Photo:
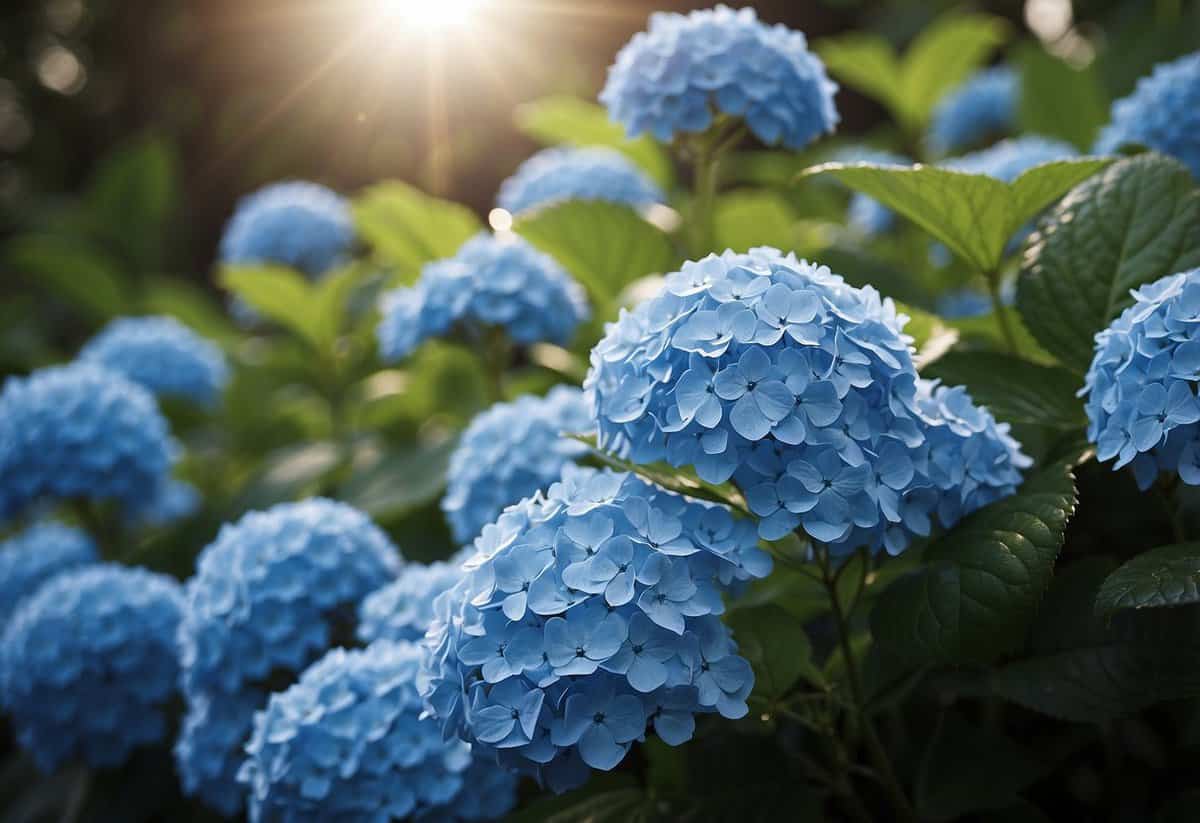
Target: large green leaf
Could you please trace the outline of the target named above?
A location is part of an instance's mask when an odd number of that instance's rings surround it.
[[[1018,286],[1017,305],[1029,329],[1043,346],[1066,365],[1084,371],[1093,357],[1093,337],[1133,302],[1129,290],[1172,273],[1200,265],[1200,194],[1187,168],[1175,160],[1151,153],[1118,161],[1101,174],[1075,188],[1042,221],[1027,245]]]
[[[977,403],[987,406],[999,420],[1015,423],[1028,423],[1068,429],[1087,425],[1081,401],[1074,394],[1081,380],[1073,373],[1060,367],[1039,365],[1003,352],[950,352],[939,358],[923,371],[923,376],[942,379],[947,385],[964,385]]]
[[[1187,543],[1156,548],[1135,557],[1127,562],[1106,578],[1097,595],[1095,607],[1098,613],[1108,613],[1121,609],[1136,609],[1182,605],[1200,602],[1200,543]]]
[[[176,200],[178,184],[177,159],[171,146],[160,138],[149,136],[117,149],[106,157],[95,173],[86,196],[86,205],[91,222],[112,247],[120,250],[126,263],[143,273],[150,273],[163,265],[167,224]]]
[[[924,127],[938,101],[944,94],[967,78],[1007,36],[1008,26],[1002,19],[981,14],[950,14],[925,29],[912,43],[902,59],[898,57],[890,44],[878,35],[855,33],[816,41],[814,48],[835,78],[883,103],[906,130],[916,132]]]
[[[202,335],[219,341],[232,342],[238,337],[238,333],[221,307],[208,292],[191,281],[178,277],[155,277],[147,280],[141,290],[141,306],[144,313],[172,315]]]
[[[72,243],[52,236],[28,235],[13,240],[5,248],[4,259],[8,269],[88,315],[92,320],[103,321],[127,310],[126,294],[118,265],[99,249]]]
[[[1109,104],[1094,63],[1082,68],[1077,68],[1050,54],[1040,44],[1030,43],[1019,49],[1014,61],[1019,66],[1021,85],[1018,101],[1018,119],[1024,132],[1064,139],[1086,152],[1091,146],[1098,130],[1108,119]]]
[[[647,274],[671,271],[677,262],[677,256],[669,237],[628,207],[600,201],[570,201],[539,210],[517,221],[513,229],[535,246],[554,257],[587,288],[594,298],[604,301],[613,300],[627,284]]]
[[[780,700],[800,677],[818,685],[823,684],[823,677],[811,660],[812,649],[802,621],[776,604],[737,610],[730,614],[728,622],[737,640],[740,654],[751,663],[755,674],[755,694],[769,703]]]
[[[381,262],[397,267],[406,278],[413,279],[422,265],[430,261],[452,256],[465,241],[482,229],[482,225],[474,213],[464,206],[428,195],[402,181],[389,181],[370,186],[356,197],[353,204],[354,217],[359,232]]]
[[[1111,158],[1081,158],[1042,164],[1027,171],[1010,184],[982,174],[972,174],[931,166],[902,167],[862,163],[826,163],[806,170],[801,177],[828,174],[856,190],[869,195],[924,229],[978,271],[988,273],[998,271],[1006,246],[1016,231],[1057,198],[1111,162]]]
[[[1077,503],[1071,464],[1064,462],[1048,467],[1027,480],[1017,494],[990,505],[967,518],[925,550],[925,563],[918,571],[897,580],[883,593],[872,613],[871,628],[878,643],[914,664],[988,662],[1020,645],[1049,582],[1068,521]]]
[[[315,347],[320,348],[323,340],[323,321],[317,308],[316,289],[301,273],[285,267],[272,265],[224,266],[219,273],[220,284],[264,316],[295,332]]]
[[[602,106],[568,95],[552,95],[521,105],[515,112],[516,124],[521,131],[540,142],[551,145],[563,143],[585,146],[595,145],[618,149],[638,164],[662,186],[669,186],[673,177],[671,161],[664,149],[647,136],[631,139],[626,137],[623,127],[609,119],[607,112]]]

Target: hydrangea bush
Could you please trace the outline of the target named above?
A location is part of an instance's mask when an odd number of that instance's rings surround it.
[[[567,200],[596,200],[622,204],[641,209],[665,201],[665,195],[650,178],[621,153],[610,149],[590,147],[586,148],[552,148],[541,151],[524,162],[501,186],[497,199],[498,206],[516,215]]]
[[[695,714],[717,712],[730,719],[745,716],[754,674],[718,616],[725,610],[721,592],[735,582],[766,576],[772,561],[758,547],[752,523],[734,519],[725,508],[689,500],[654,487],[632,475],[568,467],[561,481],[508,510],[476,540],[477,554],[467,562],[467,576],[436,601],[437,618],[429,633],[426,696],[445,730],[494,755],[506,767],[532,774],[557,791],[580,784],[590,769],[610,770],[619,764],[633,743],[654,729],[663,740],[676,746],[691,737]]]

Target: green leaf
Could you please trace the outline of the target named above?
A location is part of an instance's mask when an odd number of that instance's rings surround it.
[[[923,376],[940,379],[948,385],[966,387],[976,403],[988,407],[997,419],[1013,423],[1027,423],[1070,429],[1086,426],[1086,419],[1081,400],[1074,395],[1081,382],[1075,374],[1060,367],[1035,364],[1013,355],[996,352],[949,352],[933,363],[923,372]]]
[[[148,314],[164,314],[174,316],[203,336],[223,342],[233,342],[238,336],[238,332],[230,322],[227,315],[209,293],[192,282],[179,277],[160,277],[147,280],[141,291],[142,310]]]
[[[421,266],[430,261],[453,256],[463,243],[483,228],[475,214],[464,206],[428,195],[404,182],[389,181],[370,186],[356,197],[353,204],[353,211],[358,232],[371,247],[377,259],[400,270],[410,281],[414,279]]]
[[[1017,305],[1028,328],[1043,347],[1067,365],[1082,372],[1088,368],[1093,355],[1093,337],[1133,302],[1128,291],[1172,273],[1200,265],[1200,194],[1187,168],[1175,160],[1152,153],[1120,160],[1099,175],[1075,188],[1042,220],[1027,246],[1018,283]]]
[[[908,106],[903,97],[903,74],[899,59],[890,43],[880,35],[859,32],[823,38],[813,43],[813,47],[831,75],[844,84],[873,98],[889,108],[895,118],[905,124],[909,122]]]
[[[118,149],[107,156],[95,173],[86,196],[86,206],[91,220],[108,243],[120,250],[128,264],[142,273],[148,273],[162,267],[167,224],[176,200],[178,185],[177,159],[171,146],[160,138],[151,136],[136,141]]]
[[[802,172],[802,177],[829,174],[854,189],[869,195],[915,223],[945,245],[979,272],[990,273],[998,270],[1008,243],[1017,230],[1058,197],[1111,162],[1112,158],[1082,158],[1042,164],[1027,171],[1010,184],[982,174],[972,174],[931,166],[900,167],[862,163],[825,163]]]
[[[1054,137],[1068,141],[1083,151],[1089,150],[1099,129],[1109,118],[1109,102],[1093,62],[1081,70],[1048,53],[1040,45],[1031,43],[1019,49],[1013,61],[1019,68],[1021,85],[1018,101],[1018,120],[1024,132]]]
[[[234,293],[262,315],[293,331],[319,350],[324,339],[324,322],[318,310],[315,287],[299,272],[282,266],[266,265],[256,266],[225,266],[220,269],[219,280],[222,287]]]
[[[450,456],[457,444],[457,437],[447,437],[427,443],[419,444],[409,449],[381,454],[374,462],[357,469],[339,490],[339,497],[378,519],[387,519],[435,500],[444,489]]]
[[[126,296],[120,270],[116,263],[100,250],[51,236],[27,235],[15,239],[6,246],[4,257],[8,269],[86,314],[93,320],[102,322],[127,310]]]
[[[728,621],[738,644],[740,655],[750,662],[756,675],[754,693],[773,703],[782,698],[800,677],[819,688],[824,686],[824,678],[812,661],[812,649],[803,624],[797,617],[775,604],[746,609],[739,609],[730,614]]]
[[[552,95],[519,106],[515,113],[516,126],[529,137],[549,145],[564,143],[582,146],[603,146],[619,150],[640,166],[661,186],[670,187],[673,177],[671,161],[667,152],[647,135],[632,139],[626,137],[623,127],[609,119],[607,112],[602,106],[568,95]]]
[[[1028,478],[1016,494],[996,502],[971,515],[926,548],[923,568],[894,582],[881,596],[871,615],[871,629],[877,641],[892,653],[905,656],[911,663],[986,663],[1020,646],[1051,576],[1067,524],[1077,500],[1070,463],[1063,461]]]
[[[514,230],[536,247],[552,256],[586,287],[594,298],[606,302],[615,298],[625,286],[644,275],[672,271],[677,261],[677,255],[669,237],[626,206],[600,201],[569,201],[540,210],[517,220]]]
[[[1155,548],[1128,561],[1105,579],[1096,597],[1095,607],[1098,614],[1106,614],[1121,609],[1137,609],[1176,606],[1200,602],[1200,543],[1186,543]]]
[[[736,190],[722,195],[716,203],[714,218],[716,241],[715,248],[744,251],[757,246],[767,245],[782,249],[796,249],[800,238],[799,221],[788,202],[779,194],[765,190]]]

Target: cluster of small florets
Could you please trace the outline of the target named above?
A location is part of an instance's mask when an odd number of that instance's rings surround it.
[[[1104,462],[1115,458],[1114,470],[1131,464],[1140,487],[1146,490],[1161,472],[1175,472],[1188,485],[1200,485],[1200,405],[1195,394],[1200,377],[1200,268],[1168,276],[1132,292],[1135,302],[1095,338],[1095,355],[1080,393],[1086,396],[1089,440],[1097,445],[1097,458]]]
[[[68,570],[95,563],[98,558],[95,545],[89,536],[78,530],[56,522],[49,521],[35,524],[24,531],[0,543],[0,632],[22,599],[31,595],[44,583],[54,576]]]
[[[233,790],[241,744],[249,732],[249,716],[214,704],[244,694],[263,694],[279,684],[279,678],[291,678],[330,646],[338,632],[351,637],[355,609],[363,597],[394,579],[400,568],[400,555],[382,531],[362,513],[345,504],[315,498],[247,514],[237,523],[223,527],[216,540],[199,555],[196,574],[187,584],[188,610],[179,631],[182,678],[190,712],[221,713],[229,727],[217,736],[237,742],[222,754],[214,744],[214,733],[201,722],[186,722],[175,752],[185,789],[223,811],[235,811],[240,796]],[[240,720],[247,724],[237,736],[231,728]],[[206,739],[194,741],[189,735],[200,735]]]
[[[456,801],[472,761],[471,748],[459,740],[445,740],[435,719],[422,717],[423,705],[416,685],[422,650],[412,643],[380,641],[356,652],[335,649],[306,670],[295,685],[271,697],[265,710],[258,714],[239,779],[250,786],[249,819],[255,823],[309,820],[346,821],[378,820],[385,821],[421,817],[435,808],[455,802],[451,811],[456,819],[478,819],[465,816]]]
[[[170,316],[120,317],[111,322],[82,348],[78,359],[106,367],[143,386],[156,395],[182,398],[207,407],[216,401],[228,380],[228,369],[221,350]]]
[[[1113,103],[1110,124],[1103,129],[1095,144],[1096,153],[1112,153],[1125,144],[1138,144],[1177,158],[1189,167],[1194,177],[1200,180],[1200,52],[1196,52],[1171,62],[1158,65],[1150,76],[1141,78],[1134,93]]]
[[[989,137],[1000,136],[1012,131],[1016,122],[1019,87],[1019,78],[1011,68],[1000,66],[979,71],[940,100],[934,111],[927,138],[931,150],[939,155],[966,149],[979,144]]]
[[[493,521],[504,508],[544,488],[559,477],[564,465],[577,459],[588,451],[584,444],[565,435],[586,433],[594,428],[589,407],[581,391],[573,387],[558,386],[543,397],[524,396],[510,403],[497,404],[475,418],[467,428],[451,458],[447,475],[447,491],[441,503],[457,543],[466,544],[478,536],[484,525]]]
[[[277,264],[292,267],[314,278],[333,268],[345,257],[354,241],[354,228],[349,204],[338,194],[318,184],[300,181],[271,184],[240,200],[221,240],[220,255],[223,263],[236,265]]]
[[[115,372],[87,362],[42,369],[25,378],[8,378],[0,395],[0,517],[11,516],[37,499],[84,499],[119,502],[132,512],[140,509],[166,475],[173,458],[167,424],[150,392]]]
[[[383,317],[377,330],[381,353],[390,361],[406,357],[424,340],[457,332],[478,345],[489,329],[502,329],[510,339],[523,346],[539,342],[568,343],[578,324],[588,315],[583,289],[554,260],[515,236],[500,237],[482,234],[468,240],[453,258],[427,264],[414,287],[397,289],[385,296],[382,307]]]
[[[135,748],[162,740],[168,731],[165,705],[176,690],[178,669],[175,636],[184,602],[178,584],[169,578],[140,569],[99,565],[67,571],[52,578],[16,609],[0,640],[0,701],[12,717],[20,745],[31,754],[41,770],[49,772],[76,757],[97,768],[119,766]]]
[[[696,713],[717,712],[732,719],[745,715],[754,675],[718,615],[724,611],[721,591],[734,582],[767,576],[771,559],[759,549],[753,523],[734,519],[726,508],[693,501],[651,486],[631,475],[568,466],[561,482],[507,510],[481,534],[463,580],[437,600],[437,618],[427,637],[424,695],[446,730],[493,754],[506,768],[535,775],[557,792],[582,782],[590,769],[610,770],[620,762],[632,744],[652,729],[666,742],[677,745],[691,737]]]
[[[1041,164],[1075,157],[1079,153],[1071,144],[1058,140],[1032,135],[1004,140],[988,148],[958,157],[950,158],[942,162],[943,167],[962,172],[986,175],[1010,183],[1026,171]]]
[[[573,148],[556,147],[541,151],[524,162],[513,175],[504,181],[498,194],[498,206],[516,215],[567,200],[596,200],[628,205],[640,209],[665,201],[663,193],[653,181],[623,154],[615,150],[599,147]]]
[[[897,223],[897,215],[870,196],[856,192],[851,198],[847,214],[848,225],[860,232],[869,236],[887,233],[893,229]],[[850,163],[866,163],[880,165],[909,166],[912,162],[904,156],[891,152],[862,147],[855,147],[839,153],[836,157],[837,162]]]
[[[237,693],[193,691],[185,694],[187,706],[175,744],[174,756],[185,793],[200,798],[207,806],[227,817],[236,816],[246,802],[246,790],[237,781],[238,770],[243,760],[243,747],[252,731],[255,714],[267,704],[268,693],[255,688],[247,688]]]
[[[614,120],[624,125],[631,137],[648,132],[665,143],[685,134],[703,132],[713,124],[715,113],[743,119],[753,134],[766,144],[800,149],[822,134],[832,132],[839,119],[832,98],[838,86],[828,79],[824,66],[808,48],[804,35],[780,25],[769,26],[759,22],[753,9],[734,10],[721,6],[688,14],[653,13],[648,30],[634,36],[618,54],[600,98]]]
[[[434,602],[441,593],[453,587],[462,577],[461,561],[452,560],[444,562],[436,562],[426,565],[410,563],[405,566],[397,579],[366,597],[359,608],[357,635],[365,644],[379,640],[398,642],[419,640],[424,636],[434,617]]]
[[[901,551],[911,535],[928,535],[940,485],[925,469],[931,420],[919,401],[909,338],[901,332],[906,318],[872,288],[854,289],[828,269],[767,248],[744,254],[711,255],[668,276],[662,294],[623,314],[594,349],[588,382],[602,446],[639,463],[664,460],[674,466],[693,466],[702,479],[716,484],[731,479],[743,490],[764,539],[777,539],[799,527],[837,554],[860,547]]]

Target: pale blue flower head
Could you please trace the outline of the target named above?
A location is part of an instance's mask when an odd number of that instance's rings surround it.
[[[1020,88],[1018,75],[1010,67],[1000,66],[978,71],[940,100],[934,111],[927,138],[930,149],[936,154],[942,155],[974,147],[990,137],[1006,135],[1015,129]]]
[[[516,215],[568,200],[602,201],[626,205],[639,209],[663,202],[665,198],[658,186],[625,155],[615,150],[602,147],[587,147],[581,148],[553,147],[541,151],[527,160],[501,185],[497,202],[500,207]]]
[[[66,366],[45,368],[25,377],[9,377],[0,393],[0,518],[14,515],[34,501],[74,499],[120,502],[127,510],[136,510],[152,495],[170,468],[173,448],[166,423],[151,393],[117,373],[91,363],[77,363]]]
[[[512,402],[496,404],[472,420],[451,457],[447,478],[447,491],[442,503],[456,542],[463,545],[469,542],[506,507],[546,487],[558,478],[564,465],[587,453],[586,445],[566,435],[587,433],[594,428],[589,407],[580,389],[558,385],[544,397],[523,396]]]
[[[1156,66],[1152,74],[1139,80],[1136,90],[1130,95],[1113,103],[1110,123],[1102,131],[1095,144],[1095,152],[1103,154],[1113,153],[1125,144],[1139,144],[1164,154],[1174,156],[1188,166],[1195,178],[1200,179],[1200,51]]]
[[[946,159],[939,165],[952,170],[985,175],[1010,183],[1027,170],[1044,163],[1073,158],[1079,153],[1071,144],[1059,140],[1033,135],[1020,137],[1003,140],[988,148],[964,155]]]
[[[707,131],[718,114],[743,119],[751,132],[764,143],[798,150],[836,127],[839,118],[832,99],[838,87],[828,78],[823,64],[808,48],[805,36],[782,25],[769,26],[759,21],[753,9],[733,10],[720,4],[714,9],[694,11],[689,14],[657,13],[651,15],[648,30],[635,35],[619,52],[600,97],[614,120],[624,125],[630,137],[648,133],[664,143],[686,134]]]
[[[97,562],[97,550],[91,538],[83,532],[56,522],[44,521],[33,525],[16,535],[0,543],[0,632],[21,600],[35,593],[48,580],[60,573]]]
[[[252,732],[255,714],[266,705],[268,694],[257,689],[249,688],[239,692],[186,692],[186,710],[174,749],[174,757],[183,790],[188,795],[200,799],[204,804],[226,817],[235,817],[246,803],[246,789],[237,782],[237,774],[243,760],[243,747]]]
[[[1195,395],[1200,376],[1200,268],[1162,278],[1131,293],[1136,301],[1095,338],[1095,355],[1080,393],[1086,397],[1089,440],[1097,445],[1097,458],[1102,461],[1114,460],[1114,470],[1131,464],[1140,487],[1146,490],[1161,472],[1177,473],[1184,483],[1200,486],[1200,403]]]
[[[759,549],[753,523],[736,519],[723,507],[690,500],[650,485],[632,475],[568,466],[560,482],[507,510],[481,533],[463,579],[435,601],[436,619],[427,636],[422,691],[447,734],[459,736],[509,769],[533,775],[557,792],[582,783],[590,769],[611,770],[622,760],[633,743],[653,730],[674,746],[690,738],[697,713],[717,713],[730,718],[744,717],[754,676],[719,616],[724,610],[721,592],[735,582],[764,577],[771,571],[771,559]],[[660,705],[669,702],[675,707],[660,728]]]
[[[453,560],[425,565],[412,562],[406,565],[395,580],[366,597],[359,608],[357,635],[362,642],[371,643],[377,640],[399,641],[418,641],[424,636],[434,618],[434,602],[439,595],[456,584],[463,575],[461,563]]]
[[[266,186],[242,199],[225,229],[220,246],[221,263],[235,265],[276,264],[297,269],[312,278],[318,277],[337,265],[348,255],[355,238],[350,206],[344,198],[324,186],[304,181],[289,181]]]
[[[427,338],[457,334],[476,345],[487,345],[482,339],[490,329],[502,329],[513,342],[522,345],[544,342],[566,344],[588,312],[583,290],[557,262],[518,237],[481,234],[466,242],[453,258],[426,264],[415,286],[397,289],[384,296],[377,334],[381,355],[390,361],[406,357]]]
[[[258,713],[239,778],[250,789],[249,816],[252,823],[286,823],[309,820],[351,823],[419,818],[442,807],[453,817],[472,763],[471,748],[458,739],[445,739],[436,720],[422,716],[423,704],[416,685],[422,650],[412,643],[379,641],[362,650],[334,649],[303,673],[298,682],[283,692],[272,695],[265,709]],[[503,793],[492,802],[504,803]],[[492,807],[501,815],[509,809]]]
[[[140,527],[158,527],[167,526],[189,517],[199,511],[202,502],[199,490],[190,483],[167,476],[158,486],[151,498],[144,502],[132,515],[130,521],[132,525]]]
[[[0,639],[0,702],[11,716],[19,743],[47,773],[74,759],[95,767],[120,766],[135,748],[161,741],[168,732],[166,707],[176,689],[178,668],[175,635],[184,605],[179,585],[170,578],[141,569],[109,565],[94,565],[67,571],[52,578],[18,606]]]
[[[838,553],[855,549],[862,534],[877,535],[883,523],[897,523],[900,515],[885,504],[892,493],[911,483],[915,458],[925,439],[916,403],[916,375],[908,338],[901,330],[907,318],[871,287],[854,288],[827,268],[766,247],[741,254],[712,255],[667,276],[664,291],[607,327],[606,335],[593,350],[585,388],[590,392],[602,447],[640,463],[661,461],[694,468],[702,479],[717,484],[731,479],[743,490],[764,539],[777,539],[799,527]]]
[[[124,317],[112,321],[82,348],[78,359],[106,367],[143,386],[157,396],[182,398],[203,406],[210,406],[216,402],[228,380],[228,367],[220,349],[172,317],[164,316]]]

